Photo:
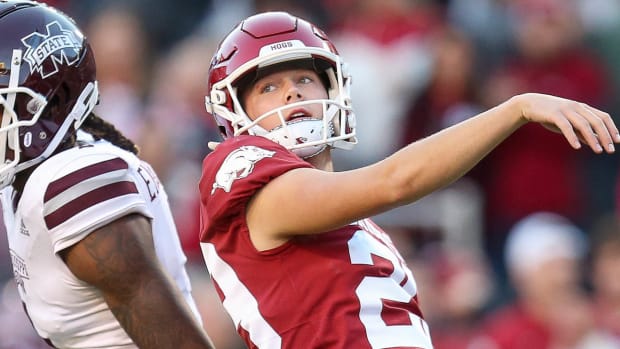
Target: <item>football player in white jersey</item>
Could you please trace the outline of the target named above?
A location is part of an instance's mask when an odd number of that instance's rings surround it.
[[[138,158],[136,146],[113,127],[91,112],[99,98],[92,49],[72,19],[52,8],[38,2],[3,0],[0,4],[0,175],[2,206],[16,283],[26,311],[37,333],[52,346],[62,348],[213,348],[211,342],[202,327],[201,319],[191,295],[190,283],[185,268],[186,258],[182,250],[164,190],[150,166]]]
[[[561,132],[573,148],[581,148],[580,139],[597,153],[614,151],[614,143],[620,142],[618,130],[607,113],[578,102],[542,94],[523,94],[450,128],[407,146],[381,162],[351,171],[333,172],[331,148],[350,148],[355,142],[355,120],[348,89],[351,79],[333,44],[323,32],[311,23],[283,12],[266,12],[246,18],[224,38],[212,59],[208,77],[209,93],[206,99],[207,110],[219,123],[224,139],[204,160],[201,182],[201,245],[208,270],[220,292],[222,302],[234,321],[240,334],[251,348],[432,348],[431,336],[418,303],[416,283],[411,272],[387,235],[369,220],[365,218],[414,201],[452,182],[464,174],[512,132],[528,122],[539,123]]]

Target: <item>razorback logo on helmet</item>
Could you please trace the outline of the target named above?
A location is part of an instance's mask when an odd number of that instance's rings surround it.
[[[24,45],[28,47],[24,55],[24,59],[29,63],[31,73],[38,72],[41,74],[42,78],[46,78],[58,72],[58,64],[66,64],[70,66],[76,63],[79,59],[79,52],[82,42],[76,36],[73,31],[63,29],[58,21],[54,21],[46,25],[47,34],[43,34],[35,32],[21,39]],[[42,63],[51,57],[53,64],[45,69]],[[59,55],[53,55],[60,51]]]
[[[253,170],[256,163],[266,157],[271,157],[276,153],[273,151],[269,151],[259,147],[253,146],[243,146],[229,154],[224,161],[216,174],[211,193],[212,195],[217,188],[221,188],[226,192],[230,192],[232,185],[235,180],[247,177]]]

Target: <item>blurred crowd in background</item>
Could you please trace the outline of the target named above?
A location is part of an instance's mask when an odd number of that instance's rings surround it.
[[[172,0],[46,0],[76,19],[96,52],[101,100],[95,111],[140,145],[142,157],[154,166],[167,190],[189,262],[194,291],[207,331],[219,349],[244,349],[209,280],[198,245],[198,182],[203,157],[208,153],[207,142],[220,139],[215,125],[204,110],[208,64],[219,40],[241,19],[257,11],[285,10],[316,23],[327,32],[353,73],[352,98],[357,117],[358,147],[347,153],[334,152],[337,171],[360,167],[381,159],[404,145],[438,131],[523,92],[541,92],[579,100],[608,111],[619,125],[620,121],[620,0]],[[575,152],[563,138],[537,125],[528,125],[519,130],[460,181],[415,203],[375,217],[376,222],[390,234],[413,270],[419,289],[419,297],[437,349],[619,349],[620,339],[620,155],[596,155],[586,148]],[[17,298],[5,237],[0,238],[0,349],[32,349],[48,347],[34,333]]]

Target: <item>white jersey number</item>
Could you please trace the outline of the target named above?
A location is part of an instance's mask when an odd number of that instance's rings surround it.
[[[370,233],[359,230],[348,242],[349,251],[352,264],[374,265],[372,255],[379,256],[393,265],[394,272],[388,277],[366,276],[355,290],[361,306],[360,318],[367,331],[367,336],[372,348],[409,347],[432,349],[428,327],[425,321],[415,314],[407,312],[409,319],[405,325],[389,325],[384,322],[381,315],[384,300],[405,303],[409,303],[416,293],[416,286],[413,277],[390,242],[381,238],[384,233],[364,225]],[[225,296],[223,304],[236,325],[248,331],[253,342],[259,348],[281,348],[281,338],[260,313],[257,300],[238,278],[233,268],[218,256],[214,246],[209,243],[201,243],[202,251],[208,268],[212,276],[217,282]]]
[[[416,287],[413,277],[410,272],[404,265],[399,255],[391,249],[391,242],[382,240],[383,232],[373,232],[372,236],[364,231],[357,231],[349,241],[349,251],[352,264],[359,264],[374,265],[372,255],[378,256],[391,263],[393,268],[393,273],[388,277],[381,277],[369,276],[365,277],[356,289],[356,293],[359,299],[361,307],[360,312],[360,318],[366,329],[369,342],[373,348],[383,348],[408,346],[419,348],[432,348],[428,327],[425,321],[414,313],[408,312],[410,324],[400,325],[387,325],[381,315],[384,300],[406,303],[410,302],[416,293]]]

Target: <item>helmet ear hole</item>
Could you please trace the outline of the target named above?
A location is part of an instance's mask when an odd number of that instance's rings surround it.
[[[40,103],[40,101],[34,98],[31,98],[26,104],[26,108],[28,113],[34,115],[44,106]]]
[[[226,101],[226,95],[224,91],[218,90],[212,90],[210,95],[211,97],[210,101],[211,103],[220,105],[225,103]]]

